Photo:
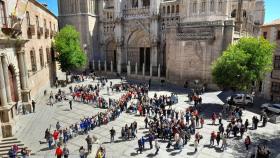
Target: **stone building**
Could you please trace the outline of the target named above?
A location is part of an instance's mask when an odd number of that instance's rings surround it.
[[[259,31],[259,25],[263,24],[264,18],[264,4],[263,0],[234,1],[224,0],[97,0],[58,0],[59,4],[59,26],[62,27],[68,24],[74,25],[81,32],[82,44],[86,43],[87,52],[89,55],[91,63],[96,70],[106,70],[108,69],[133,76],[139,76],[138,71],[142,72],[140,76],[157,77],[163,77],[167,80],[177,84],[183,84],[187,81],[191,81],[198,80],[202,83],[212,83],[211,76],[211,64],[222,52],[231,43],[242,36],[250,35],[257,36]]]
[[[271,42],[276,44],[276,49],[274,55],[273,62],[274,60],[273,67],[273,72],[272,70],[271,74],[267,75],[266,80],[264,80],[262,92],[265,98],[269,99],[273,101],[280,102],[280,19],[276,19],[278,20],[275,20],[270,23],[265,24],[262,26],[261,27],[261,34],[263,37]]]
[[[13,135],[16,121],[17,111],[25,109],[29,111],[31,107],[30,105],[31,99],[35,99],[39,95],[43,95],[43,91],[48,88],[55,77],[56,70],[55,72],[54,52],[51,43],[58,26],[56,16],[46,8],[46,6],[39,3],[35,0],[0,0],[1,23],[0,40],[0,114],[1,124],[0,137],[8,137]]]

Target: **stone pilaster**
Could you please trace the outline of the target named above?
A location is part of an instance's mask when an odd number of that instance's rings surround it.
[[[131,74],[131,68],[130,61],[128,61],[127,68],[127,75],[130,76]]]
[[[92,60],[92,67],[94,71],[95,69],[95,62],[96,61]]]
[[[142,69],[142,74],[144,78],[145,75],[145,64],[143,62]]]
[[[104,71],[107,72],[107,63],[105,59],[104,66]]]
[[[153,73],[153,67],[154,66],[150,65],[150,77],[152,77]]]
[[[112,60],[110,65],[111,73],[113,73],[113,64]]]
[[[161,68],[159,63],[158,70],[158,78],[162,77],[161,76]]]
[[[99,59],[98,62],[98,70],[101,71],[101,63]]]
[[[138,75],[138,64],[136,62],[135,69],[135,74]]]
[[[8,102],[7,103],[7,98],[6,89],[4,76],[3,67],[2,60],[0,60],[0,95],[1,107],[6,106]]]
[[[31,112],[31,103],[30,90],[28,84],[28,80],[27,65],[25,57],[25,52],[23,51],[19,51],[17,52],[18,56],[19,69],[20,75],[21,91],[22,98],[22,102],[23,106],[25,106],[27,110]]]
[[[11,103],[12,102],[11,93],[9,80],[8,71],[8,65],[7,61],[6,57],[7,59],[6,55],[3,55],[2,57],[2,61],[3,73],[5,82],[6,90],[7,99],[8,103]]]

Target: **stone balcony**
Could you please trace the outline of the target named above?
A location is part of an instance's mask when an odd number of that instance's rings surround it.
[[[8,36],[12,38],[16,38],[22,34],[21,27],[21,21],[18,17],[12,16],[8,16],[10,17],[5,17],[3,18],[2,16],[1,21],[2,21],[1,25],[1,29],[2,33],[3,33],[7,36]]]
[[[123,17],[126,18],[139,18],[146,17],[150,16],[150,8],[148,7],[144,7],[142,8],[134,8],[124,9],[123,12]]]

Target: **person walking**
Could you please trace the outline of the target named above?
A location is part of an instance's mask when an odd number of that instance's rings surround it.
[[[35,107],[36,103],[33,99],[31,104],[32,104],[33,113],[35,113]]]
[[[88,135],[86,139],[85,139],[87,143],[88,151],[88,153],[91,153],[92,149],[92,146],[93,142],[92,138]]]
[[[210,139],[210,146],[214,146],[214,140],[216,139],[216,135],[214,131],[212,131]]]
[[[116,132],[112,126],[112,129],[110,131],[111,140],[109,141],[113,142],[114,141],[114,137]]]
[[[68,158],[69,157],[69,153],[70,153],[68,148],[66,144],[65,143],[63,150],[63,154],[64,158]]]
[[[220,132],[217,132],[216,140],[217,144],[218,147],[221,139]]]
[[[55,129],[53,133],[53,137],[55,144],[56,147],[58,143],[58,140],[59,132],[56,130]]]
[[[160,147],[160,145],[157,139],[155,141],[155,146],[156,150],[155,155],[157,155],[159,151]]]
[[[249,145],[251,144],[251,140],[249,136],[248,135],[245,139],[245,143],[244,141],[246,149],[247,150],[249,150]]]
[[[56,149],[55,154],[57,158],[62,158],[63,152],[60,146],[59,145]]]
[[[204,122],[204,118],[202,117],[200,117],[200,120],[201,128],[203,128]]]

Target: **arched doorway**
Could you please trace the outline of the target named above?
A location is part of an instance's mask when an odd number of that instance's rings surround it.
[[[17,87],[16,80],[16,76],[13,66],[10,65],[8,68],[8,73],[9,81],[11,96],[13,102],[18,102],[18,96]]]
[[[138,63],[138,69],[142,71],[142,67],[144,63],[145,67],[145,71],[147,72],[150,70],[151,60],[150,44],[149,33],[148,35],[145,31],[138,29],[134,31],[128,36],[127,43],[127,57],[128,61],[131,61],[132,65],[133,66],[134,66],[133,63]]]
[[[113,64],[113,69],[116,70],[117,68],[117,53],[116,42],[113,40],[112,40],[108,42],[106,46],[106,61],[108,65],[107,67],[110,66],[112,60]]]

